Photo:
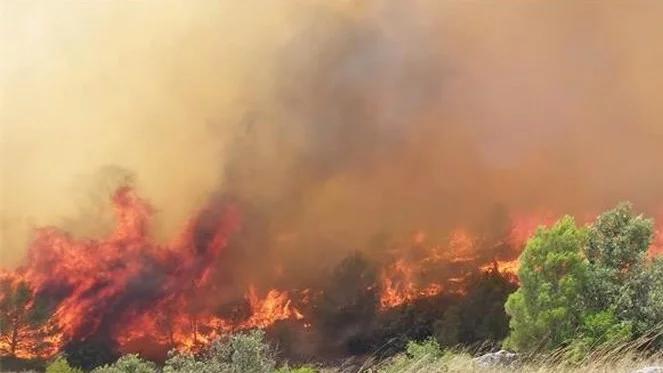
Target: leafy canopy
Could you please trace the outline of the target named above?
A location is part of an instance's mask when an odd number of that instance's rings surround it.
[[[506,346],[518,350],[549,349],[568,345],[573,354],[580,356],[597,347],[621,343],[660,329],[663,324],[663,260],[656,258],[650,261],[646,256],[653,237],[653,221],[634,214],[630,204],[622,203],[615,208],[600,215],[593,224],[586,228],[578,228],[570,217],[566,217],[550,228],[540,228],[528,243],[520,259],[520,288],[508,298],[505,307],[510,318],[510,334],[505,342]]]
[[[529,240],[521,257],[519,270],[520,288],[508,297],[505,307],[510,319],[511,333],[506,341],[506,345],[520,351],[539,347],[550,348],[561,344],[573,335],[582,318],[583,310],[583,299],[582,288],[587,276],[587,269],[579,249],[587,239],[585,230],[577,227],[573,218],[566,216],[550,228],[539,228],[533,237]]]

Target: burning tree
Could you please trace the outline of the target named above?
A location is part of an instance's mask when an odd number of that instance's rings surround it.
[[[44,299],[35,295],[27,282],[9,277],[0,280],[0,317],[0,352],[11,356],[30,357],[41,352],[49,347],[48,337],[51,333],[48,323],[50,313]]]

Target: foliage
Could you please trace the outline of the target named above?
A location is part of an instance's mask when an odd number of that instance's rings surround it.
[[[46,303],[44,298],[35,296],[28,283],[24,281],[14,281],[10,278],[5,278],[0,281],[0,317],[0,346],[7,346],[0,351],[13,357],[20,348],[36,353],[48,346],[43,342],[49,331],[45,326],[50,316],[50,310]],[[27,338],[40,342],[36,345],[26,346],[21,345]]]
[[[442,318],[433,324],[433,335],[440,344],[444,346],[454,346],[459,344],[461,339],[461,326],[463,321],[461,308],[456,305],[452,305],[443,313]]]
[[[565,351],[565,355],[570,361],[577,362],[582,360],[592,352],[598,349],[607,349],[621,345],[629,341],[632,335],[632,326],[630,322],[621,322],[617,319],[612,311],[607,310],[594,313],[589,313],[583,320],[583,322],[578,332],[569,343]]]
[[[325,287],[320,301],[316,310],[314,323],[320,328],[326,340],[334,341],[335,345],[326,346],[330,349],[337,349],[345,353],[357,354],[369,352],[373,347],[370,342],[370,337],[372,333],[371,327],[376,316],[378,303],[378,290],[375,286],[377,279],[377,274],[374,267],[360,252],[355,252],[342,260],[334,269]]]
[[[660,257],[653,260],[639,279],[639,285],[633,286],[639,289],[638,294],[646,294],[643,301],[639,303],[637,308],[638,312],[637,318],[640,320],[639,329],[640,334],[644,334],[656,329],[660,329],[663,318],[663,258]]]
[[[47,363],[43,360],[38,358],[28,359],[23,359],[11,356],[0,356],[0,371],[5,372],[28,372],[32,371],[43,372]]]
[[[512,275],[501,273],[496,269],[486,272],[480,272],[467,285],[468,293],[455,304],[447,308],[440,320],[436,321],[433,327],[433,334],[441,345],[449,347],[459,344],[468,345],[474,343],[496,343],[505,338],[508,332],[508,319],[504,311],[504,303],[509,295],[516,290],[517,286]]]
[[[264,332],[260,330],[255,330],[247,332],[235,334],[228,337],[224,341],[219,340],[213,343],[207,351],[198,358],[190,354],[171,353],[163,369],[164,373],[224,372],[233,373],[249,373],[272,372],[275,367],[274,353],[271,347],[264,342]]]
[[[119,358],[116,352],[116,347],[112,340],[107,336],[99,336],[80,340],[75,340],[71,341],[64,346],[64,351],[70,364],[74,366],[79,367],[87,371],[92,370],[93,368],[109,364]]]
[[[422,342],[418,342],[412,341],[408,342],[405,353],[399,354],[377,365],[375,371],[382,373],[421,372],[433,372],[466,371],[466,368],[471,367],[471,359],[469,354],[461,352],[443,351],[434,339],[428,339]],[[463,362],[462,364],[464,369],[456,370],[454,368],[459,360]]]
[[[113,364],[109,364],[93,369],[91,373],[156,373],[158,370],[155,364],[152,362],[141,359],[138,354],[129,354],[121,357],[115,362]]]
[[[630,318],[642,299],[637,299],[646,296],[637,285],[646,269],[645,257],[653,236],[653,222],[640,216],[634,216],[631,205],[624,203],[598,217],[595,223],[589,228],[587,245],[584,250],[588,262],[589,278],[588,285],[585,290],[588,306],[594,310],[605,310],[613,307],[618,316]]]
[[[651,219],[646,219],[641,216],[634,216],[631,204],[623,203],[599,216],[589,230],[587,245],[585,251],[589,263],[597,266],[615,271],[614,276],[630,274],[630,269],[641,264],[650,245],[653,235],[653,223]]]
[[[221,372],[220,367],[214,361],[198,360],[191,354],[183,353],[179,353],[176,351],[171,351],[163,369],[163,373],[206,373]]]
[[[572,359],[581,358],[593,350],[609,348],[652,333],[658,336],[663,320],[663,260],[658,258],[648,259],[647,254],[653,235],[653,222],[639,215],[635,215],[630,204],[623,203],[599,216],[593,224],[586,229],[586,233],[569,225],[570,218],[564,218],[551,229],[540,229],[529,242],[521,257],[521,269],[519,274],[522,287],[509,298],[505,306],[511,318],[511,333],[506,342],[506,346],[522,350],[530,350],[537,347],[549,349],[565,345]],[[661,337],[648,341],[648,345],[662,345]],[[566,253],[560,257],[560,250]]]
[[[71,367],[65,358],[59,357],[49,364],[46,368],[46,373],[83,373],[83,370],[75,367]]]
[[[581,338],[586,340],[588,327],[593,323],[599,322],[605,335],[600,338],[594,333],[594,343],[618,343],[630,337],[639,337],[658,327],[663,320],[663,305],[657,298],[663,288],[663,274],[660,259],[647,260],[647,252],[654,236],[653,221],[640,215],[635,215],[630,204],[622,203],[615,208],[600,215],[590,227],[588,233],[588,241],[584,250],[588,263],[588,278],[585,295],[589,310]]]
[[[442,356],[442,352],[438,343],[433,339],[428,339],[422,342],[417,342],[413,341],[409,342],[406,348],[406,353],[409,358],[416,359],[423,359],[421,358],[431,359],[438,358]]]
[[[580,250],[586,241],[586,231],[577,227],[573,218],[566,216],[550,228],[539,228],[533,237],[529,240],[521,257],[519,270],[520,288],[509,296],[505,306],[507,314],[511,317],[510,323],[511,333],[505,342],[505,346],[519,350],[530,350],[539,347],[550,349],[559,346],[572,337],[581,323],[584,312],[583,295],[582,290],[587,277],[587,268]]]

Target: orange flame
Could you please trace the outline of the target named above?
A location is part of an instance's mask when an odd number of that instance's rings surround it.
[[[51,356],[70,340],[84,338],[108,326],[111,318],[122,319],[121,325],[127,326],[117,331],[111,328],[122,351],[133,340],[149,336],[168,346],[193,347],[198,344],[207,343],[220,334],[238,329],[268,326],[279,320],[304,318],[293,306],[287,292],[270,289],[264,298],[259,297],[254,287],[247,289],[248,310],[245,318],[230,319],[219,317],[204,306],[200,310],[190,309],[189,305],[211,293],[212,278],[215,274],[215,266],[228,244],[231,235],[240,228],[240,214],[234,206],[228,205],[212,221],[207,217],[201,234],[203,214],[197,216],[174,244],[162,247],[151,241],[148,226],[153,209],[128,187],[122,187],[113,195],[113,202],[117,218],[117,228],[104,240],[75,240],[67,233],[54,228],[39,229],[30,247],[26,265],[11,273],[3,273],[4,278],[13,277],[12,282],[24,281],[30,284],[34,298],[45,295],[59,299],[49,323],[41,329],[48,329],[49,348],[36,348],[43,344],[37,336],[42,330],[23,327],[11,353],[20,357]],[[0,348],[6,350],[10,346],[4,341],[0,341]],[[148,307],[142,303],[152,301]]]

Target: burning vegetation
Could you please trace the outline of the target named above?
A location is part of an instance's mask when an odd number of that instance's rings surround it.
[[[338,349],[345,353],[365,348],[358,346],[357,336],[375,327],[372,320],[394,314],[393,310],[406,308],[423,301],[431,303],[434,312],[442,312],[453,299],[462,298],[472,291],[472,283],[481,272],[508,279],[505,284],[516,283],[513,274],[517,247],[521,227],[514,226],[497,245],[505,245],[492,257],[482,256],[477,248],[485,244],[466,230],[451,231],[447,245],[428,244],[424,232],[417,232],[406,247],[393,247],[387,260],[373,260],[358,252],[341,261],[325,281],[294,288],[270,287],[258,273],[238,279],[223,270],[231,266],[235,251],[242,250],[240,237],[244,221],[241,206],[229,200],[200,211],[172,243],[159,245],[150,237],[149,224],[153,209],[128,186],[122,186],[111,196],[117,223],[114,230],[104,239],[79,239],[59,229],[50,227],[37,230],[24,264],[14,271],[5,271],[1,274],[3,325],[0,346],[3,353],[23,358],[47,357],[89,341],[102,344],[113,353],[140,352],[157,359],[173,348],[195,352],[222,335],[251,328],[273,329],[282,323],[281,334],[287,329],[296,329],[290,338],[322,339],[329,343],[329,333],[335,334]]]
[[[509,329],[503,303],[517,287],[518,257],[538,225],[550,225],[565,213],[585,224],[622,199],[662,222],[663,158],[660,94],[663,83],[660,21],[663,3],[628,4],[633,11],[591,2],[533,3],[505,0],[498,8],[477,2],[403,1],[318,1],[270,2],[246,0],[242,2],[196,1],[172,7],[159,3],[31,4],[11,1],[2,16],[0,44],[8,46],[0,73],[3,95],[0,147],[0,355],[45,358],[64,352],[75,366],[92,367],[131,351],[162,362],[170,349],[197,353],[221,336],[258,327],[291,359],[333,359],[354,355],[391,354],[411,340],[434,336],[445,345],[504,340]],[[663,230],[659,227],[649,253],[663,253]]]

